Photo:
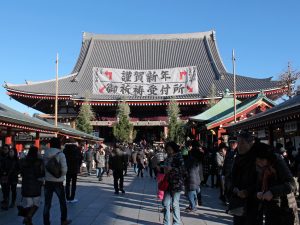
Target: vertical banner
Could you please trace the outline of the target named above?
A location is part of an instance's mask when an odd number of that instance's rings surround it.
[[[189,94],[198,94],[198,85],[197,66],[191,66],[189,67],[184,67],[167,69],[153,70],[126,70],[109,68],[93,67],[93,94],[106,95],[114,95],[137,96],[175,96]]]

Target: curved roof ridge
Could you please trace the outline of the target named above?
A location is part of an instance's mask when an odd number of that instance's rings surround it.
[[[5,86],[10,87],[19,87],[23,86],[34,85],[44,83],[56,81],[55,77],[54,79],[45,80],[41,81],[28,81],[28,83],[22,84],[16,84],[6,83]],[[78,74],[76,73],[78,72],[74,73],[60,77],[59,76],[58,80],[61,80],[69,78],[74,76]]]
[[[98,40],[111,40],[109,41],[116,40],[129,40],[127,41],[133,40],[131,41],[138,40],[158,40],[187,39],[201,39],[209,36],[214,35],[214,30],[209,30],[211,31],[199,32],[185,33],[165,34],[94,34],[96,33],[83,32],[83,40],[95,39]]]
[[[272,76],[270,77],[262,78],[252,77],[248,75],[236,74],[237,77],[247,78],[247,79],[262,80],[269,81],[278,82],[278,80],[272,80],[273,77]],[[230,72],[227,72],[228,77],[229,76],[233,76],[234,75]]]
[[[222,65],[224,70],[225,70],[226,73],[227,69],[224,63],[222,58],[218,47],[216,35],[216,31],[213,30],[212,33],[213,31],[213,38],[216,50],[220,60],[221,64]],[[223,72],[222,70],[221,72]]]

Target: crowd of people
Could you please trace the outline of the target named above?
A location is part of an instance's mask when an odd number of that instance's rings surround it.
[[[181,224],[179,201],[182,195],[185,195],[189,203],[185,210],[188,213],[196,211],[198,206],[202,206],[202,193],[204,187],[219,188],[219,200],[227,207],[226,212],[233,215],[233,225],[288,225],[299,224],[296,199],[297,189],[295,179],[300,173],[300,154],[295,154],[288,143],[286,151],[280,143],[274,149],[269,145],[262,143],[253,137],[251,132],[243,131],[236,137],[231,137],[227,143],[222,142],[212,148],[207,148],[203,141],[190,140],[183,145],[171,142],[155,145],[150,145],[143,141],[137,144],[125,144],[117,143],[112,146],[94,145],[80,146],[74,140],[70,140],[62,146],[58,138],[51,139],[50,148],[45,150],[43,155],[40,155],[38,149],[32,146],[26,155],[19,155],[16,150],[7,145],[2,146],[0,157],[0,180],[3,197],[1,204],[2,211],[16,207],[18,175],[21,175],[22,181],[21,191],[22,199],[21,203],[17,205],[20,216],[24,217],[23,224],[32,224],[32,218],[39,208],[42,187],[44,187],[44,201],[43,220],[45,225],[50,224],[50,212],[53,193],[58,196],[61,212],[61,224],[65,225],[72,223],[68,218],[67,203],[76,203],[76,187],[78,174],[84,172],[88,176],[94,176],[101,183],[105,175],[108,177],[112,175],[114,184],[114,195],[125,194],[124,181],[128,167],[132,167],[134,172],[138,178],[145,179],[146,173],[148,178],[157,180],[157,198],[161,200],[164,218],[163,223],[169,225],[172,220],[174,225]]]

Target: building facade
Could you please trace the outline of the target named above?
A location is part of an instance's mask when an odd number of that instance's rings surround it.
[[[180,34],[138,35],[108,35],[84,33],[80,53],[73,70],[70,74],[59,79],[59,116],[60,122],[73,122],[77,115],[81,105],[85,103],[85,98],[92,107],[96,117],[93,123],[95,132],[107,140],[112,139],[112,125],[117,122],[116,111],[119,103],[124,100],[129,104],[131,112],[130,116],[137,132],[137,139],[157,140],[167,132],[167,107],[171,99],[176,99],[181,111],[181,118],[185,120],[206,110],[213,84],[216,88],[216,96],[212,96],[217,100],[222,99],[222,92],[227,88],[232,95],[233,89],[233,75],[226,70],[219,53],[216,40],[216,35],[214,31]],[[20,85],[10,84],[5,84],[8,94],[18,101],[51,116],[54,112],[55,88],[55,80],[37,82],[29,82]],[[271,99],[281,95],[284,91],[279,82],[270,80],[272,78],[260,79],[237,75],[237,97],[241,102],[262,92]]]

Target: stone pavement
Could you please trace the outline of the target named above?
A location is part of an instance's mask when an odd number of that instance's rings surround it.
[[[126,194],[115,196],[113,188],[113,178],[105,176],[102,182],[97,181],[95,175],[87,177],[83,175],[79,176],[76,197],[80,201],[77,203],[68,203],[68,212],[69,218],[73,220],[72,225],[110,225],[114,224],[129,225],[137,224],[146,225],[155,225],[162,224],[163,218],[161,211],[161,202],[156,199],[156,182],[148,176],[141,178],[137,178],[130,168],[129,175],[125,177],[125,186]],[[210,188],[203,188],[203,206],[199,207],[197,211],[193,213],[185,213],[184,210],[188,203],[184,195],[181,198],[181,213],[183,225],[227,225],[232,224],[230,216],[224,213],[225,208],[220,202],[218,198],[218,190]],[[22,218],[17,217],[17,209],[11,209],[8,211],[0,211],[0,225],[13,225],[22,224]],[[54,193],[54,195],[51,212],[51,225],[60,225],[60,213],[59,204]],[[41,205],[32,222],[36,225],[42,225],[43,197]]]

